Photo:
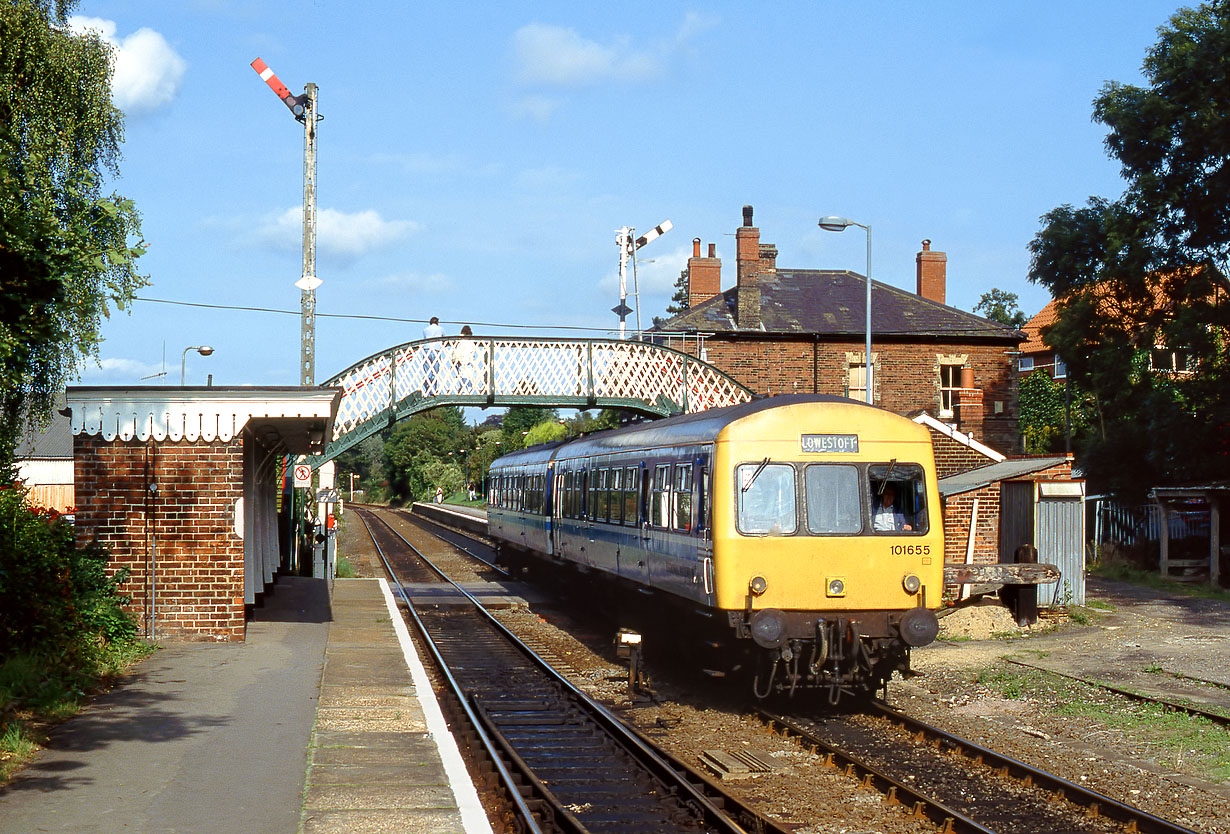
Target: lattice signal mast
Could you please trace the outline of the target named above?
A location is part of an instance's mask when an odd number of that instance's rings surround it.
[[[316,276],[315,252],[316,234],[316,124],[321,118],[317,112],[317,86],[313,83],[306,84],[304,94],[294,96],[261,59],[257,58],[251,66],[290,110],[295,119],[305,126],[305,139],[303,218],[303,263],[302,276],[294,285],[301,289],[301,385],[314,385],[315,327],[315,289],[322,283]]]
[[[611,310],[619,316],[620,324],[619,339],[626,339],[626,314],[633,311],[626,305],[627,292],[626,287],[627,263],[631,258],[636,308],[638,338],[641,331],[639,308],[639,287],[637,277],[636,252],[641,248],[673,228],[672,222],[668,219],[641,236],[633,239],[635,228],[625,227],[616,230],[616,241],[620,251],[619,269],[620,303]]]

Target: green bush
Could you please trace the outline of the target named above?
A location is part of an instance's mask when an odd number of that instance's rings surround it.
[[[137,629],[133,618],[121,608],[126,599],[117,588],[127,574],[106,575],[108,553],[95,543],[78,549],[71,524],[54,511],[28,508],[24,502],[24,490],[17,486],[0,487],[0,661],[19,656],[43,657],[48,663],[94,674],[102,661],[102,650],[114,643],[132,641]]]

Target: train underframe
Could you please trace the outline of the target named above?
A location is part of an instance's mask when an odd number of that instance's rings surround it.
[[[619,624],[651,633],[666,634],[700,649],[689,654],[705,671],[725,677],[751,678],[751,689],[757,698],[814,694],[835,705],[841,701],[867,699],[884,688],[894,673],[909,676],[909,648],[932,642],[939,627],[934,613],[924,608],[894,611],[782,611],[775,609],[724,611],[700,608],[693,602],[562,560],[505,545],[500,548],[500,562],[560,580],[560,571],[585,580],[590,590],[601,595],[601,606],[618,612]]]
[[[900,635],[912,620],[934,618],[926,609],[916,609],[921,612],[786,612],[771,609],[753,612],[727,612],[729,622],[738,643],[754,652],[752,680],[753,695],[761,699],[776,696],[792,697],[801,692],[821,694],[831,706],[848,699],[866,699],[885,687],[894,674],[909,675],[910,644]]]

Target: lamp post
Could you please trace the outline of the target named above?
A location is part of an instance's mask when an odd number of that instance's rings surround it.
[[[214,348],[207,346],[192,346],[184,349],[181,359],[181,388],[185,383],[186,359],[186,354],[191,351],[196,351],[203,356],[209,356],[214,352]]]
[[[818,223],[819,227],[828,231],[840,232],[851,226],[857,226],[865,230],[867,252],[866,256],[865,343],[865,398],[867,403],[872,403],[873,381],[871,350],[871,280],[870,273],[871,251],[871,227],[842,217],[832,216],[821,217]]]

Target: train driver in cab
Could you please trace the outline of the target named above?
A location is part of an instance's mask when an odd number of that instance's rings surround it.
[[[914,527],[907,522],[904,514],[896,504],[896,492],[894,486],[890,483],[886,483],[881,489],[878,500],[873,513],[873,530],[877,532],[912,531]]]

